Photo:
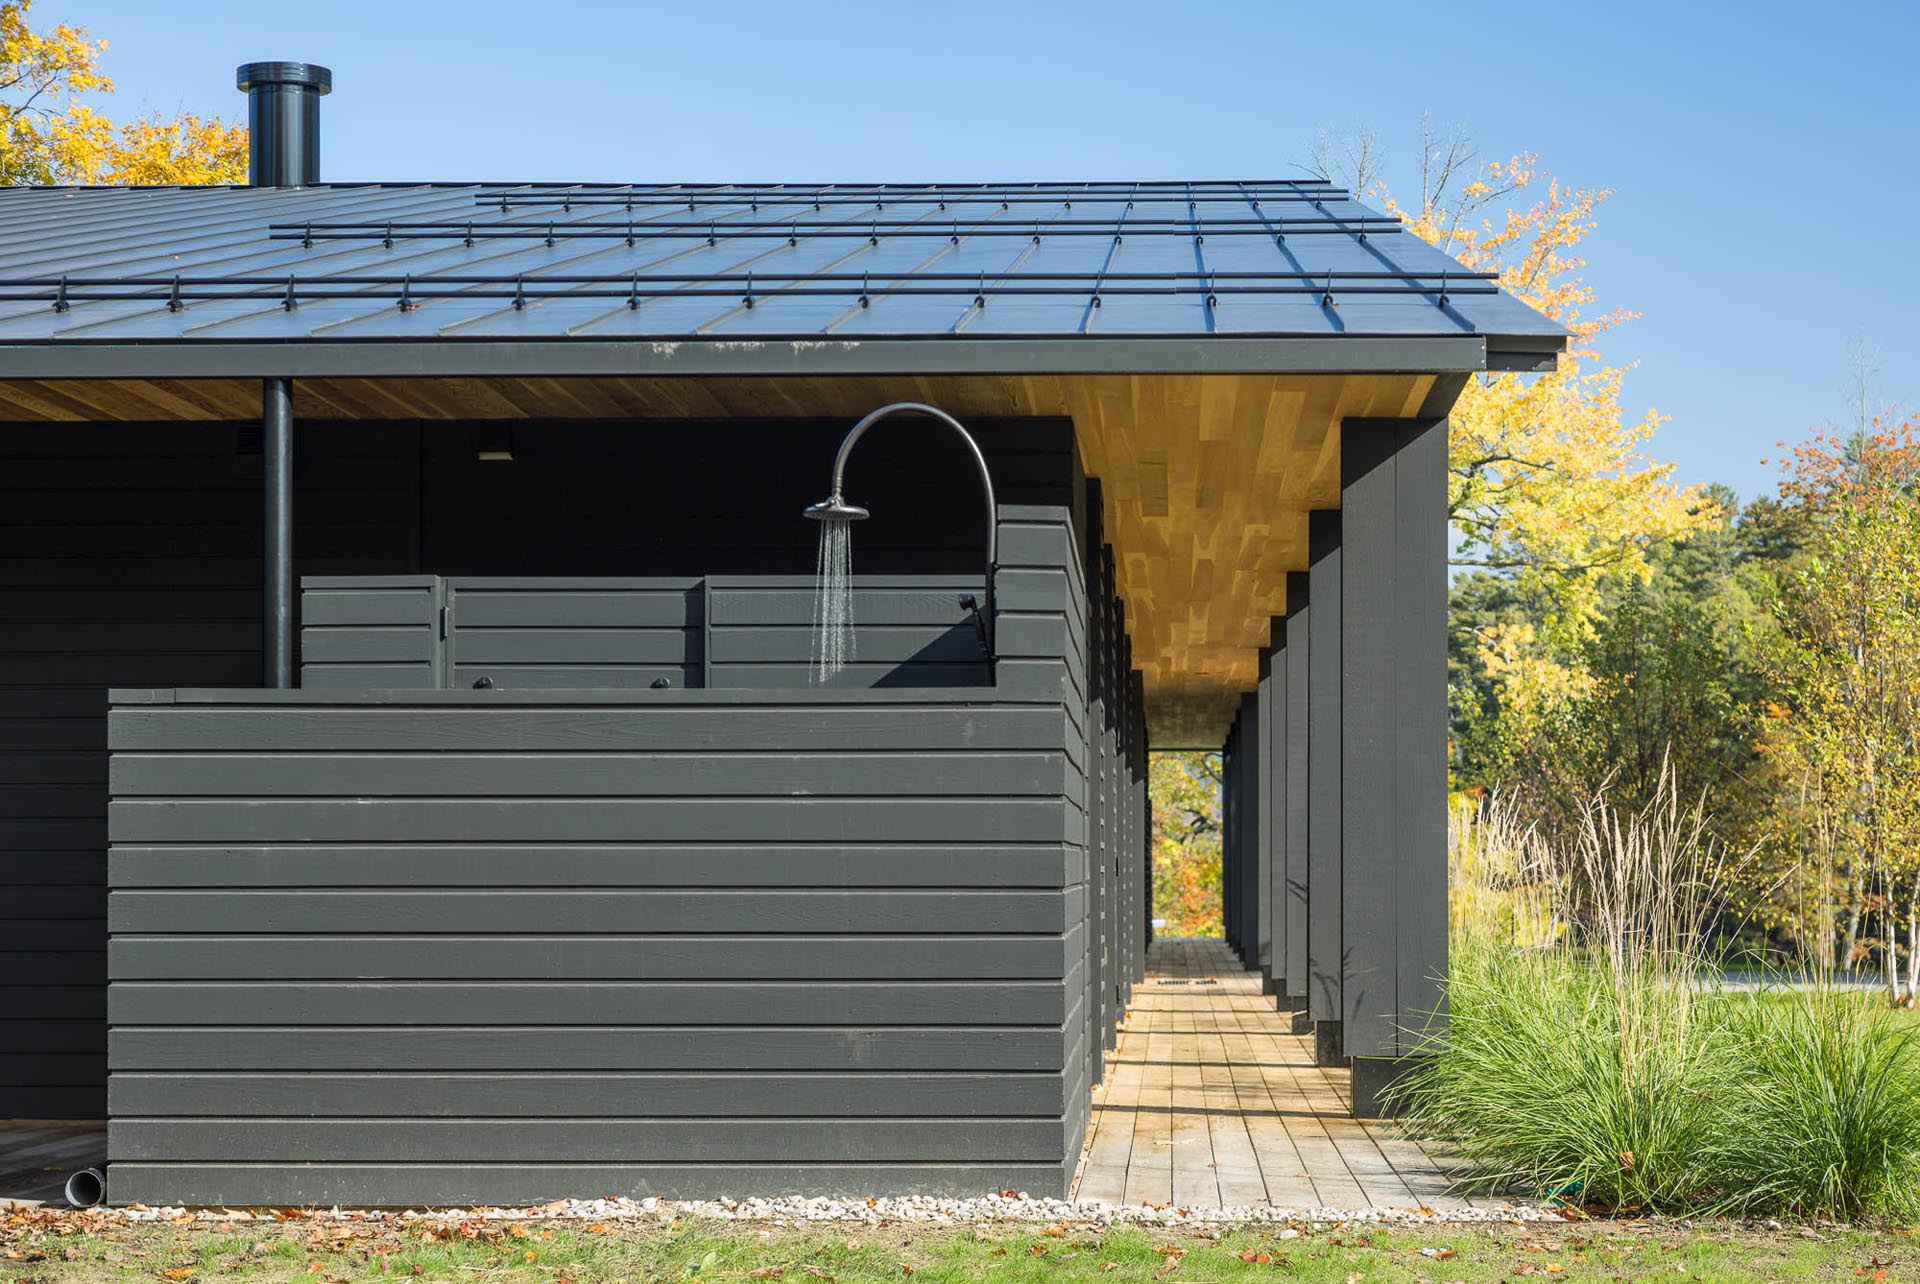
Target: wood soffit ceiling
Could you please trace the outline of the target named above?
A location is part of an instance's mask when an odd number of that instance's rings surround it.
[[[1137,663],[1145,675],[1150,735],[1157,748],[1218,746],[1241,694],[1254,685],[1271,618],[1285,611],[1285,573],[1306,568],[1307,513],[1339,504],[1339,430],[1342,419],[1409,417],[1420,411],[1436,381],[1431,374],[1270,375],[1089,375],[874,377],[300,379],[296,413],[308,419],[619,417],[640,418],[829,417],[852,420],[889,400],[926,400],[962,417],[1067,416],[1074,421],[1087,475],[1100,478]],[[261,411],[257,380],[0,380],[0,421],[254,420]]]

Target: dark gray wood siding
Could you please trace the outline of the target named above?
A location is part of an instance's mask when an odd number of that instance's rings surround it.
[[[1286,870],[1284,892],[1286,1005],[1299,1015],[1305,1013],[1311,981],[1309,943],[1311,848],[1309,813],[1313,797],[1310,767],[1311,652],[1310,573],[1289,571],[1287,579],[1287,613],[1285,628],[1284,750],[1286,808],[1284,814]]]
[[[1004,505],[1001,658],[992,690],[433,691],[125,693],[112,714],[110,1191],[117,1202],[520,1202],[591,1191],[685,1194],[905,1190],[1065,1192],[1087,1116],[1087,789],[1076,515],[1066,506]]]
[[[1342,913],[1342,670],[1341,513],[1313,512],[1309,521],[1310,552],[1307,685],[1308,953],[1306,984],[1309,1015],[1315,1024],[1317,1054],[1325,1065],[1342,1059],[1339,1024],[1343,1008]]]
[[[1443,977],[1447,958],[1445,687],[1446,570],[1445,565],[1447,425],[1445,421],[1347,421],[1343,426],[1343,619],[1344,724],[1342,778],[1344,995],[1343,1036],[1347,1056],[1394,1059],[1419,1051],[1426,1033],[1444,1021]]]
[[[106,689],[114,685],[252,685],[261,675],[261,509],[258,443],[230,425],[0,424],[0,1116],[101,1118],[105,1113]],[[398,439],[383,426],[340,425],[303,431],[298,490],[301,571],[405,572],[411,480]]]
[[[502,690],[677,688],[783,689],[817,685],[811,662],[816,595],[813,577],[775,576],[644,579],[613,577],[313,577],[302,583],[302,688],[312,690],[471,688],[482,681]],[[961,597],[982,598],[984,576],[857,576],[853,589],[854,661],[824,684],[832,689],[980,686],[988,681],[984,647]],[[1026,624],[1014,616],[1008,626],[1016,635]]]
[[[0,424],[0,1115],[99,1117],[105,1111],[106,689],[111,686],[247,687],[261,681],[261,518],[259,440],[249,425]],[[813,569],[815,526],[798,515],[820,493],[845,424],[817,422],[545,422],[515,426],[513,462],[478,461],[470,425],[330,422],[296,424],[295,570],[304,577],[806,575]],[[972,467],[953,442],[903,423],[873,434],[848,475],[849,493],[875,510],[858,534],[858,564],[867,574],[962,578],[980,575],[978,499],[965,483]],[[1007,502],[1073,505],[1077,485],[1071,427],[1062,420],[973,424]],[[391,618],[386,650],[330,654],[336,679],[354,665],[379,667],[382,685],[434,686],[405,630],[432,628],[431,616]],[[364,619],[370,603],[328,603]]]
[[[987,679],[984,647],[968,613],[958,603],[963,594],[979,600],[984,591],[984,574],[964,577],[856,575],[853,590],[854,654],[848,665],[825,684],[833,688],[983,686]],[[812,625],[816,603],[813,577],[715,577],[708,581],[712,605],[710,686],[761,689],[811,686]],[[1020,646],[1020,630],[1032,627],[1027,617],[1010,613],[1003,623],[1010,645]]]
[[[1085,572],[1085,637],[1072,650],[1084,657],[1084,686],[1076,687],[1076,699],[1086,708],[1087,796],[1090,872],[1087,969],[1090,980],[1088,1074],[1096,1082],[1104,1074],[1104,1054],[1117,1043],[1117,1024],[1126,1010],[1133,984],[1142,976],[1151,891],[1141,847],[1147,842],[1145,803],[1146,748],[1138,671],[1133,668],[1123,604],[1118,597],[1113,550],[1105,540],[1102,491],[1096,479],[1086,483],[1086,518],[1081,531],[1080,563]]]

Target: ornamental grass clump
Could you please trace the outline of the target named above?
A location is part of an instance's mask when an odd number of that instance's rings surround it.
[[[1712,931],[1724,922],[1728,865],[1707,836],[1702,809],[1680,807],[1668,781],[1646,808],[1629,813],[1596,796],[1566,850],[1544,841],[1497,799],[1457,815],[1453,849],[1454,909],[1449,1026],[1435,1053],[1404,1079],[1395,1092],[1415,1129],[1456,1162],[1458,1179],[1469,1188],[1522,1192],[1611,1211],[1784,1213],[1845,1219],[1920,1216],[1920,1022],[1818,976],[1749,990],[1723,987]]]
[[[1424,1065],[1402,1088],[1412,1121],[1457,1161],[1464,1185],[1490,1191],[1520,1190],[1610,1210],[1684,1207],[1710,1198],[1713,1176],[1703,1163],[1718,1124],[1714,1096],[1730,1084],[1729,1050],[1702,1014],[1696,997],[1677,987],[1643,989],[1621,998],[1602,974],[1560,952],[1529,952],[1477,943],[1456,957],[1450,975],[1452,1019],[1444,1052]]]
[[[1724,1205],[1739,1211],[1785,1211],[1840,1220],[1879,1216],[1910,1220],[1920,1215],[1920,1030],[1911,1016],[1892,1010],[1877,995],[1812,982],[1728,1006],[1728,1026],[1748,1061],[1741,1081],[1724,1101],[1728,1122],[1715,1141],[1713,1166],[1724,1175]]]
[[[1705,1163],[1718,1121],[1717,1096],[1735,1081],[1736,1051],[1715,1019],[1705,947],[1724,872],[1697,809],[1683,809],[1665,788],[1645,810],[1622,813],[1601,795],[1586,808],[1571,851],[1557,852],[1496,799],[1464,818],[1472,837],[1454,842],[1457,887],[1455,947],[1449,977],[1451,1022],[1441,1052],[1403,1082],[1399,1095],[1413,1123],[1457,1158],[1467,1185],[1495,1189],[1519,1187],[1609,1209],[1686,1207],[1712,1198],[1715,1175]]]

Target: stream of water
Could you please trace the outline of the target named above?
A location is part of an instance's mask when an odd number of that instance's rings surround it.
[[[821,521],[816,570],[816,591],[812,648],[812,677],[816,684],[826,684],[854,658],[855,644],[853,636],[850,522],[843,520]]]

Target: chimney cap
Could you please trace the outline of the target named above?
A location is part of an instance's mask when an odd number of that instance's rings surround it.
[[[236,85],[240,91],[249,91],[255,87],[280,84],[311,87],[321,95],[330,93],[332,85],[330,69],[320,65],[294,61],[265,61],[240,65],[236,71]]]

